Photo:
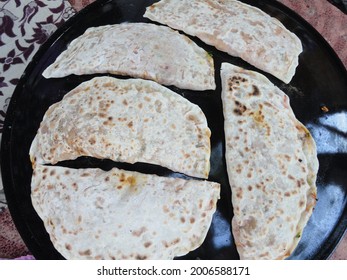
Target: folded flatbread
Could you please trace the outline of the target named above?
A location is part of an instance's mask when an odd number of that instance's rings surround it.
[[[80,75],[84,74],[105,73],[124,75],[152,80],[165,85],[174,85],[180,88],[195,90],[215,89],[213,60],[208,53],[187,37],[165,26],[146,23],[121,23],[123,24],[110,25],[88,28],[84,34],[72,41],[66,50],[58,56],[55,62],[43,72],[43,76],[47,78],[66,76],[72,74]]]
[[[234,211],[234,216],[232,220],[232,229],[236,245],[241,259],[283,259],[289,256],[298,244],[303,230],[308,221],[316,202],[316,175],[318,171],[318,162],[315,143],[311,135],[304,125],[296,119],[289,103],[289,98],[263,75],[237,67],[223,62],[221,71],[222,83],[222,96],[225,124],[226,159],[229,181],[232,191],[232,203]]]
[[[220,194],[220,185],[213,182],[162,177],[121,170],[115,168],[107,172],[99,169],[73,169],[62,167],[36,165],[33,172],[31,197],[34,208],[41,218],[55,248],[67,259],[172,259],[176,256],[184,255],[200,246],[206,237]]]
[[[285,82],[289,83],[295,73],[295,70],[298,64],[298,57],[302,50],[302,46],[298,37],[286,29],[284,25],[277,19],[268,15],[259,9],[241,2],[232,0],[208,0],[204,1],[196,0],[163,0],[148,7],[144,16],[150,19],[167,25],[175,29],[179,29],[190,35],[196,36],[203,41],[233,56],[241,57],[242,59],[258,68],[271,74]]]
[[[30,157],[33,164],[37,163],[42,164],[49,163],[54,164],[60,161],[76,159],[81,156],[88,156],[98,158],[130,163],[141,162],[155,164],[195,177],[207,178],[210,170],[210,133],[205,115],[199,107],[176,93],[152,81],[137,79],[122,80],[110,77],[97,77],[81,84],[65,95],[61,101],[52,105],[45,114],[30,149]]]

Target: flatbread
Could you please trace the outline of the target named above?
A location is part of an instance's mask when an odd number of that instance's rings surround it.
[[[140,162],[156,164],[187,175],[202,178],[207,178],[210,170],[210,132],[205,115],[199,107],[176,93],[154,82],[140,79],[133,79],[123,80],[110,77],[97,77],[81,84],[65,95],[61,101],[52,105],[45,114],[30,149],[30,157],[33,164],[55,164],[60,161],[76,159],[81,156],[88,156],[97,158],[130,163]]]
[[[234,211],[234,216],[232,220],[232,230],[237,248],[241,259],[283,259],[289,256],[298,244],[303,230],[308,221],[316,202],[316,177],[318,170],[318,161],[315,143],[309,131],[295,117],[289,103],[289,98],[264,76],[256,72],[246,70],[223,62],[221,71],[222,85],[222,95],[225,123],[226,159],[229,181],[232,191],[232,203]]]
[[[209,54],[187,37],[165,26],[146,23],[123,23],[121,24],[110,25],[88,28],[84,34],[73,40],[66,50],[58,56],[55,62],[43,72],[43,76],[47,78],[63,77],[72,74],[78,75],[100,73],[110,73],[152,80],[164,85],[174,85],[180,88],[195,90],[202,90],[215,89],[214,70],[213,60]]]
[[[200,246],[204,240],[208,232],[220,193],[220,185],[213,182],[160,177],[155,175],[147,175],[135,172],[122,170],[115,168],[107,172],[99,169],[73,169],[62,167],[36,165],[33,173],[31,198],[34,208],[41,218],[55,248],[67,259],[172,259],[177,256],[184,255]]]
[[[196,0],[183,0],[179,1],[171,0],[162,0],[147,8],[144,16],[150,19],[167,25],[175,29],[182,30],[187,34],[195,36],[210,45],[233,56],[239,57],[258,68],[271,74],[288,84],[295,74],[295,70],[298,64],[298,57],[302,50],[302,46],[298,37],[294,34],[286,29],[280,21],[257,8],[238,1],[230,0],[208,0],[204,1]]]

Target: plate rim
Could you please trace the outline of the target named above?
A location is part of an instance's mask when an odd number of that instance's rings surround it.
[[[11,172],[12,152],[11,140],[12,136],[12,127],[17,100],[21,97],[22,89],[28,76],[35,68],[38,59],[42,58],[48,49],[69,29],[86,14],[90,11],[113,2],[117,4],[118,0],[96,0],[77,13],[61,25],[56,30],[39,48],[25,69],[11,97],[4,122],[1,143],[0,157],[1,173],[4,191],[9,211],[12,217],[14,223],[20,235],[30,252],[43,251],[32,242],[29,242],[30,236],[33,238],[31,232],[27,226],[27,221],[25,221],[20,213],[15,209],[19,202],[16,197],[16,193],[13,188],[13,173]],[[288,16],[301,24],[313,36],[315,41],[323,45],[328,54],[342,73],[347,78],[347,72],[346,68],[339,57],[336,52],[321,34],[308,22],[302,17],[294,11],[280,2],[273,0],[259,0],[255,5],[269,4],[284,13]],[[339,220],[327,239],[327,246],[323,250],[318,252],[313,259],[328,259],[332,254],[344,236],[347,232],[347,206],[345,206]],[[240,1],[247,3],[250,1],[244,0]]]

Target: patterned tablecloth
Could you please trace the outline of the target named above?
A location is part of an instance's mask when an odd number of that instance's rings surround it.
[[[95,0],[0,0],[0,124],[0,140],[8,105],[15,87],[26,66],[38,49],[59,26],[78,11]],[[347,6],[346,0],[337,1],[317,0],[279,0],[302,16],[318,30],[334,49],[347,69],[347,15],[329,2],[339,3],[340,7]],[[0,180],[0,258],[16,258],[29,259],[33,258],[21,239],[13,223],[9,213],[3,191],[2,185]],[[347,259],[347,236],[343,239],[331,257],[333,259]]]

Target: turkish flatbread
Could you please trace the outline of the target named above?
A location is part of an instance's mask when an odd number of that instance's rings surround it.
[[[33,172],[31,197],[34,208],[43,221],[46,229],[55,248],[67,259],[172,259],[177,256],[184,255],[200,246],[206,237],[220,194],[220,185],[213,182],[162,177],[117,169],[115,168],[107,172],[99,169],[73,169],[62,167],[36,165]]]
[[[76,159],[81,156],[88,156],[98,158],[130,163],[140,162],[156,164],[187,175],[202,178],[207,178],[210,170],[210,130],[207,125],[206,117],[200,108],[178,94],[152,81],[137,79],[129,79],[125,80],[108,77],[97,77],[81,84],[65,95],[61,101],[52,105],[45,114],[30,149],[30,157],[33,164],[54,164],[60,161]]]
[[[58,56],[55,62],[48,67],[43,73],[44,77],[48,78],[63,77],[72,74],[78,75],[100,73],[109,73],[153,80],[164,85],[174,85],[180,88],[195,90],[215,89],[214,70],[213,60],[209,54],[187,37],[165,26],[146,23],[123,23],[121,24],[110,25],[88,28],[84,34],[72,41],[66,50]]]
[[[232,230],[237,248],[241,259],[283,259],[289,256],[298,244],[303,230],[308,221],[316,202],[316,177],[318,170],[318,162],[315,143],[311,135],[304,125],[296,119],[289,103],[289,98],[263,75],[237,67],[223,62],[221,71],[222,85],[222,97],[225,123],[226,159],[229,181],[232,191],[232,202],[234,213],[232,221]]]
[[[271,74],[285,82],[289,83],[295,73],[295,70],[298,64],[298,57],[302,50],[302,46],[298,37],[294,34],[286,29],[280,21],[257,8],[238,1],[230,0],[209,0],[205,1],[195,0],[184,0],[180,1],[170,0],[162,0],[147,8],[144,16],[150,19],[167,25],[175,29],[183,30],[186,34],[195,36],[210,45],[233,56],[239,57],[258,68]]]

